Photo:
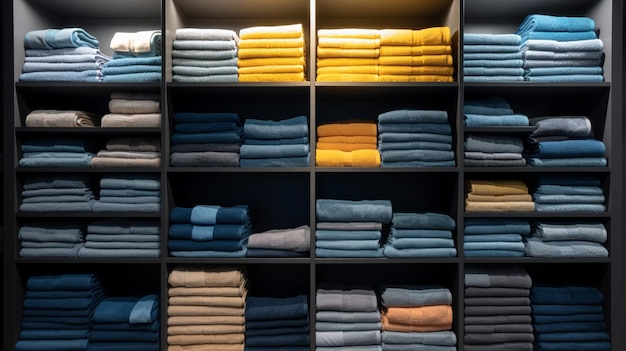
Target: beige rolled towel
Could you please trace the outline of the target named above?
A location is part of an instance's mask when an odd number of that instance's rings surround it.
[[[244,316],[244,309],[236,307],[227,307],[205,306],[192,306],[189,305],[185,306],[168,306],[168,316]]]
[[[244,344],[242,343],[240,344],[209,344],[187,345],[169,345],[167,351],[244,351]]]
[[[243,283],[238,287],[193,287],[195,288],[187,287],[173,287],[168,290],[169,296],[225,296],[241,297],[245,297],[247,293],[247,290],[245,282],[241,282]]]
[[[221,334],[199,335],[171,335],[167,337],[168,344],[173,345],[183,345],[206,344],[239,344],[244,342],[244,333],[233,333],[229,334]]]
[[[213,334],[223,334],[242,333],[246,330],[244,325],[225,324],[221,324],[217,323],[211,324],[208,323],[204,325],[191,325],[169,326],[167,331],[168,335],[183,335],[206,334],[210,335]]]
[[[25,124],[28,127],[95,127],[99,125],[99,118],[95,115],[88,112],[75,110],[35,110],[26,115]]]
[[[242,269],[239,269],[231,267],[214,267],[201,270],[202,269],[193,270],[182,270],[176,269],[171,272],[168,279],[168,283],[172,286],[197,287],[240,287],[245,280],[245,274]]]
[[[160,128],[161,124],[161,113],[139,114],[123,114],[111,113],[103,116],[101,120],[101,128],[131,128],[135,127],[152,128]]]
[[[168,319],[168,326],[179,326],[202,325],[215,325],[219,324],[224,325],[245,325],[245,316],[169,316]]]
[[[169,298],[168,302],[170,306],[183,305],[211,306],[222,307],[245,307],[245,299],[242,297],[218,296],[174,296]]]

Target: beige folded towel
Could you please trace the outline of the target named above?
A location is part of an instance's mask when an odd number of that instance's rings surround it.
[[[240,307],[227,307],[205,306],[190,306],[168,306],[168,316],[244,316],[244,309]]]
[[[530,201],[520,201],[498,202],[487,202],[465,201],[465,211],[470,212],[531,212],[535,210],[535,206],[534,202]]]
[[[113,138],[106,142],[106,149],[110,151],[133,151],[156,152],[160,152],[160,139],[153,137],[138,137],[127,137]]]
[[[533,201],[531,194],[524,194],[502,195],[480,195],[472,193],[468,193],[466,197],[467,201],[484,202],[498,202],[521,201]]]
[[[103,116],[101,120],[101,127],[105,128],[161,128],[161,113],[131,114],[123,114],[111,113]]]
[[[239,344],[244,342],[244,333],[232,333],[228,334],[221,334],[199,335],[172,335],[167,337],[168,344],[173,345],[183,345],[206,344]],[[221,349],[214,348],[216,351]]]
[[[88,112],[75,110],[35,110],[26,115],[25,124],[28,127],[94,127],[98,126],[100,122],[98,117],[94,114]]]
[[[246,296],[247,292],[246,286],[243,282],[239,287],[175,287],[169,288],[168,293],[169,296],[230,296],[237,297]]]
[[[244,325],[224,324],[207,324],[205,325],[191,325],[169,326],[167,331],[168,335],[176,335],[211,334],[221,334],[242,333],[246,330]]]
[[[185,345],[168,345],[167,351],[244,351],[244,344],[242,343],[240,344],[207,344]]]
[[[483,195],[494,195],[517,194],[528,194],[528,187],[523,181],[517,180],[470,180],[466,182],[466,188],[468,193]]]
[[[176,269],[172,270],[167,281],[173,287],[179,286],[190,287],[240,287],[245,280],[245,274],[242,269],[231,267],[212,267],[202,269],[188,270]]]
[[[223,316],[172,316],[168,317],[168,326],[179,326],[202,325],[245,325],[245,316]]]
[[[152,100],[137,100],[115,99],[111,99],[108,104],[109,112],[113,113],[126,114],[137,114],[156,113],[160,113],[160,102]]]
[[[173,296],[169,298],[168,302],[170,306],[183,305],[190,306],[205,306],[228,307],[245,307],[245,299],[242,297],[220,296]]]

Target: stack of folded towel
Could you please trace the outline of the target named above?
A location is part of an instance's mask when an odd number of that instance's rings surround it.
[[[155,93],[121,92],[114,92],[110,94],[110,99],[108,104],[109,112],[102,117],[101,122],[101,127],[124,127],[128,128],[139,127],[146,127],[161,128],[161,116],[160,95]]]
[[[456,250],[452,234],[452,230],[456,227],[456,222],[449,216],[444,214],[424,212],[426,213],[393,213],[392,223],[390,234],[384,247],[384,256],[391,258],[437,257],[452,257],[456,256]]]
[[[497,96],[488,96],[488,97],[469,99],[465,99],[463,108],[464,116],[464,125],[467,127],[505,126],[529,126],[529,120],[527,116],[515,113],[508,102],[504,98]]]
[[[243,130],[244,140],[240,150],[240,167],[302,167],[309,166],[310,162],[310,154],[308,134],[308,122],[306,116],[298,116],[276,121],[272,120],[246,119],[244,123]]]
[[[21,247],[19,254],[20,257],[78,257],[78,253],[84,242],[84,230],[81,225],[73,223],[26,223],[19,228],[18,235]]]
[[[97,127],[100,123],[100,119],[95,114],[86,111],[72,110],[34,110],[27,114],[25,121],[25,127],[60,127],[64,128],[79,127]]]
[[[103,54],[99,49],[99,43],[98,39],[81,28],[64,28],[60,29],[48,29],[29,31],[24,38],[25,58],[19,81],[97,82],[102,80],[102,68],[112,58]]]
[[[364,285],[321,282],[317,290],[315,302],[316,306],[316,323],[315,334],[317,350],[349,349],[368,350],[381,350],[381,330],[380,313],[375,290],[371,287]]]
[[[61,211],[84,212],[91,212],[96,200],[91,188],[90,180],[86,176],[69,174],[70,175],[54,175],[50,176],[42,175],[31,175],[25,176],[23,180],[22,201],[19,207],[20,211],[29,212],[56,212]]]
[[[380,82],[454,82],[454,64],[451,52],[451,36],[449,27],[431,27],[418,30],[404,29],[380,29],[380,51],[378,73]]]
[[[177,82],[238,82],[238,50],[239,36],[232,30],[224,29],[180,28],[175,31],[175,35],[172,45],[172,81]]]
[[[504,135],[466,134],[464,148],[464,162],[465,166],[486,167],[526,167],[526,161],[523,157],[524,145],[522,138],[518,136]]]
[[[88,224],[85,245],[78,252],[78,257],[160,257],[160,226],[157,220],[141,219],[114,219],[112,218],[99,220]]]
[[[317,81],[352,82],[378,82],[378,59],[380,55],[380,31],[375,29],[345,28],[341,29],[318,29],[317,62]]]
[[[287,24],[289,25],[259,26],[244,28],[240,30],[238,70],[239,82],[267,82],[271,81],[290,82],[306,81],[305,66],[305,59],[306,47],[304,37],[304,29],[302,24]]]
[[[101,176],[100,185],[100,189],[99,198],[93,206],[93,211],[104,212],[159,212],[161,205],[160,178],[160,174],[114,174]]]
[[[94,311],[99,303],[105,297],[98,277],[93,274],[62,274],[60,275],[41,275],[29,277],[26,283],[26,291],[23,303],[23,317],[19,339],[15,346],[15,351],[58,350],[67,350],[86,351],[90,350],[90,332],[93,323]]]
[[[136,82],[161,81],[162,62],[161,49],[161,39],[162,35],[160,30],[147,30],[129,33],[125,32],[116,32],[113,37],[110,43],[110,48],[114,51],[113,59],[106,63],[102,70],[103,82]]]
[[[381,167],[435,167],[440,166],[451,167],[455,165],[454,154],[452,147],[452,138],[450,125],[447,112],[442,110],[394,110],[379,114],[377,119],[379,136],[380,141],[378,145],[382,160]]]
[[[251,233],[248,239],[246,257],[308,257],[310,249],[310,228],[307,224],[295,228],[277,229],[273,229],[261,232]]]
[[[92,167],[159,167],[161,154],[160,151],[160,140],[155,137],[134,137],[132,138],[124,137],[122,138],[113,138],[106,142],[105,150],[101,150],[92,158],[90,163]]]
[[[532,287],[530,297],[532,309],[533,325],[535,332],[534,350],[563,350],[570,349],[607,351],[612,350],[608,328],[605,322],[603,305],[605,300],[601,291],[594,287],[582,285],[539,284]]]
[[[270,297],[248,296],[245,305],[245,350],[271,350],[308,351],[310,347],[309,324],[309,308],[306,294],[286,297]]]
[[[603,244],[607,241],[607,231],[605,227],[602,223],[563,223],[539,222],[534,225],[534,229],[531,236],[526,239],[526,255],[532,257],[608,257],[608,251]]]
[[[377,149],[377,124],[374,122],[334,122],[323,124],[317,126],[316,165],[322,167],[380,167],[380,153]]]
[[[219,267],[192,270],[177,268],[173,269],[169,275],[168,306],[167,310],[168,316],[167,342],[169,351],[202,350],[244,350],[245,328],[245,303],[247,292],[247,278],[244,270],[234,267],[223,266]]]
[[[601,180],[595,176],[579,174],[581,175],[543,175],[538,177],[533,197],[537,211],[550,212],[602,212],[606,211],[604,192],[601,187]]]
[[[240,160],[240,152],[243,129],[237,113],[219,113],[179,112],[174,115],[174,131],[171,137],[171,152],[170,165],[177,167],[238,167]]]
[[[524,80],[528,81],[551,82],[603,82],[603,43],[595,31],[595,21],[588,17],[573,17],[533,14],[526,17],[515,32],[522,37],[521,49],[523,54]]]
[[[156,351],[160,350],[160,305],[158,296],[152,294],[139,297],[129,297],[125,296],[107,297],[98,304],[94,311],[93,317],[94,321],[90,337],[89,351],[100,351],[107,350],[112,351],[135,350]]]
[[[252,225],[247,204],[230,207],[203,205],[197,205],[190,208],[182,207],[175,207],[171,209],[168,247],[170,255],[178,257],[244,257],[246,253],[247,241],[250,234]]]
[[[373,222],[381,225],[390,223],[392,218],[392,206],[389,200],[365,200],[353,201],[349,200],[317,199],[316,204],[316,214],[318,223],[331,223],[336,225],[327,227],[336,228],[329,230],[317,229],[316,234],[316,257],[380,257],[384,254],[380,243],[382,234],[380,230],[375,230],[367,222]],[[363,231],[358,228],[369,228]]]
[[[90,163],[94,155],[93,150],[93,143],[85,138],[67,137],[46,136],[27,139],[23,141],[20,147],[22,154],[19,161],[19,167],[90,167]]]
[[[523,240],[530,235],[531,229],[530,223],[526,219],[516,218],[466,218],[464,225],[464,241],[463,245],[465,257],[524,257],[524,244]]]
[[[524,81],[524,73],[522,55],[520,46],[521,42],[521,37],[516,34],[488,34],[466,33],[463,36],[463,69],[464,81],[469,82]]]
[[[465,315],[464,320],[464,350],[471,351],[494,350],[525,350],[532,351],[534,338],[531,311],[530,292],[532,284],[531,277],[522,266],[514,265],[481,266],[471,265],[465,269],[464,308]]]
[[[583,166],[602,167],[607,165],[605,154],[606,148],[603,142],[594,138],[591,122],[586,116],[564,116],[562,117],[538,117],[530,119],[530,125],[537,127],[528,137],[527,141],[528,145],[525,154],[529,165],[538,167],[545,166]]]
[[[465,211],[470,212],[493,212],[504,211],[508,212],[519,211],[535,211],[535,205],[526,184],[522,181],[518,180],[467,180],[466,185]]]

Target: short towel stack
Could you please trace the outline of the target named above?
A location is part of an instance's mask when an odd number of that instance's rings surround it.
[[[335,228],[329,230],[320,229],[316,230],[316,257],[380,257],[384,254],[380,243],[382,234],[380,230],[376,230],[368,223],[370,222],[382,225],[390,223],[392,218],[392,206],[389,200],[361,200],[355,201],[347,200],[317,199],[316,204],[316,213],[318,224],[325,223],[332,223],[336,226],[323,225],[327,228]],[[368,228],[363,230],[354,230],[360,228]]]
[[[238,71],[240,82],[301,82],[306,80],[305,67],[305,59],[306,47],[304,37],[304,29],[302,23],[284,25],[247,27],[240,30]]]
[[[19,207],[20,211],[29,212],[61,212],[65,211],[80,212],[91,212],[96,201],[91,186],[90,180],[85,175],[68,175],[58,176],[30,175],[23,178],[22,202]]]
[[[531,211],[535,211],[535,205],[526,184],[522,181],[518,180],[467,180],[466,185],[465,211],[470,212],[496,212]]]
[[[94,144],[85,138],[45,136],[27,139],[23,141],[20,147],[22,154],[19,160],[19,167],[69,167],[78,168],[89,167],[91,161],[94,155]]]
[[[454,152],[452,148],[452,141],[451,128],[448,118],[447,111],[439,110],[394,110],[379,114],[377,119],[379,138],[378,148],[382,158],[381,167],[451,167],[455,165]]]
[[[380,54],[380,31],[375,29],[345,28],[341,29],[318,29],[317,64],[317,81],[352,82],[378,82],[378,58]]]
[[[374,122],[334,122],[317,125],[316,165],[322,167],[380,167],[381,162],[380,153],[377,149],[377,124]]]
[[[248,239],[246,257],[308,257],[310,250],[310,228],[307,224],[293,228],[272,229],[265,231],[252,233]]]
[[[244,351],[245,327],[245,303],[247,292],[247,279],[245,271],[236,267],[224,266],[217,268],[191,270],[178,268],[173,269],[169,275],[168,306],[167,310],[168,316],[167,342],[169,351],[202,350],[215,350]]]
[[[238,82],[238,48],[239,38],[235,31],[224,29],[180,28],[175,31],[175,35],[172,45],[172,81],[177,82]]]
[[[530,292],[532,284],[531,277],[522,266],[514,265],[483,266],[477,265],[471,265],[466,268],[465,275],[464,302],[465,306],[464,325],[464,350],[471,351],[498,350],[509,350],[532,351],[534,338],[531,314]]]
[[[247,241],[250,234],[252,225],[247,204],[230,207],[203,205],[197,205],[190,208],[184,207],[175,207],[171,209],[168,247],[170,255],[178,257],[244,257],[246,253]]]
[[[171,137],[171,152],[170,165],[176,167],[238,167],[240,160],[240,151],[243,131],[238,113],[184,112],[179,112],[174,115],[174,131]]]
[[[103,219],[90,223],[87,227],[87,232],[85,245],[78,252],[79,257],[160,257],[160,226],[157,220],[139,219]]]
[[[604,244],[607,238],[607,231],[603,223],[564,223],[541,222],[534,224],[534,229],[531,236],[526,239],[526,255],[532,257],[608,257],[608,251]]]
[[[464,225],[464,241],[463,245],[465,257],[523,257],[525,248],[523,240],[530,235],[531,229],[530,223],[526,219],[510,218],[466,218]]]
[[[25,127],[59,127],[63,128],[84,127],[96,127],[100,125],[100,118],[93,113],[87,111],[73,110],[60,110],[49,109],[45,110],[34,110],[28,113],[25,119]]]
[[[309,136],[308,123],[306,116],[299,116],[278,120],[245,119],[243,129],[244,140],[240,152],[240,167],[304,167],[309,166],[310,162]]]
[[[465,138],[464,149],[464,162],[465,166],[488,167],[526,167],[526,161],[523,157],[524,145],[522,138],[518,136],[500,135],[472,134],[467,134]]]
[[[463,69],[464,81],[469,82],[487,82],[524,81],[524,73],[521,49],[521,37],[516,34],[488,34],[466,33],[463,36]]]
[[[106,63],[102,70],[103,82],[140,82],[161,81],[162,62],[161,47],[162,43],[160,30],[145,30],[147,31],[130,32],[116,32],[113,37],[110,43],[110,48],[114,51],[113,59]]]
[[[600,179],[592,175],[543,175],[537,178],[537,184],[533,194],[533,201],[535,202],[537,211],[548,212],[602,212],[606,211],[605,198]]]
[[[159,167],[161,158],[160,147],[160,142],[159,138],[153,137],[123,137],[119,138],[114,138],[107,141],[104,150],[100,150],[91,160],[91,167],[99,168],[100,167],[120,167],[124,168],[133,167]]]
[[[19,257],[78,257],[78,253],[84,242],[84,229],[81,225],[73,223],[48,223],[34,222],[24,224],[19,228],[18,235],[21,248],[19,252]]]
[[[93,206],[93,211],[104,212],[146,212],[159,213],[161,205],[160,178],[160,174],[138,174],[114,174],[101,176],[100,185],[100,193],[99,198]]]
[[[121,92],[112,92],[108,103],[109,113],[102,116],[101,125],[103,127],[138,128],[138,127],[157,128],[161,128],[161,117],[160,95],[155,93]]]
[[[393,213],[392,223],[390,234],[384,247],[384,256],[391,258],[439,257],[455,257],[457,253],[452,233],[456,226],[454,219],[447,215],[443,214],[426,212],[426,213]]]
[[[466,99],[464,102],[464,125],[468,127],[506,126],[529,126],[529,120],[527,116],[515,113],[506,99],[498,96],[491,96],[482,98]]]

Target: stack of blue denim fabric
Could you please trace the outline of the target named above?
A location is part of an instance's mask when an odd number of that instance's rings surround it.
[[[447,215],[436,213],[394,213],[393,216],[390,234],[384,247],[384,256],[391,258],[439,257],[453,257],[457,254],[452,234],[452,231],[456,225],[454,219]]]
[[[19,254],[20,257],[77,257],[80,249],[84,246],[84,229],[80,224],[74,223],[42,222],[32,222],[23,224],[19,229],[18,234],[21,248]]]
[[[65,211],[80,212],[91,212],[96,200],[91,188],[90,179],[83,175],[64,174],[66,175],[31,175],[25,176],[23,180],[22,201],[20,205],[20,211],[31,212],[61,212]]]
[[[523,81],[524,72],[523,67],[522,54],[520,48],[521,37],[516,34],[492,34],[464,33],[463,38],[463,71],[464,81],[469,82],[492,82],[515,81]]]
[[[294,351],[308,351],[310,346],[309,325],[309,308],[306,294],[286,297],[272,297],[248,296],[246,300],[245,313],[245,351],[260,351],[272,349],[288,349]]]
[[[93,206],[93,211],[104,212],[159,212],[161,204],[160,177],[159,173],[153,174],[145,174],[141,173],[133,174],[129,173],[127,174],[118,174],[104,175],[100,181],[100,195],[98,200]]]
[[[536,210],[542,212],[602,212],[606,211],[605,198],[600,179],[593,175],[578,174],[580,175],[542,175],[536,179],[536,187],[532,195]]]
[[[158,220],[144,219],[117,219],[116,218],[98,220],[87,225],[87,230],[86,241],[84,245],[78,252],[79,257],[160,257],[160,226]]]
[[[534,229],[531,236],[527,237],[525,241],[526,249],[526,256],[535,257],[608,257],[608,251],[604,244],[607,238],[607,231],[604,225],[598,222],[560,222],[542,221],[534,224]]]
[[[531,230],[530,224],[526,219],[516,218],[466,218],[464,225],[464,242],[463,244],[465,257],[523,257],[525,248],[523,240],[530,234]]]

